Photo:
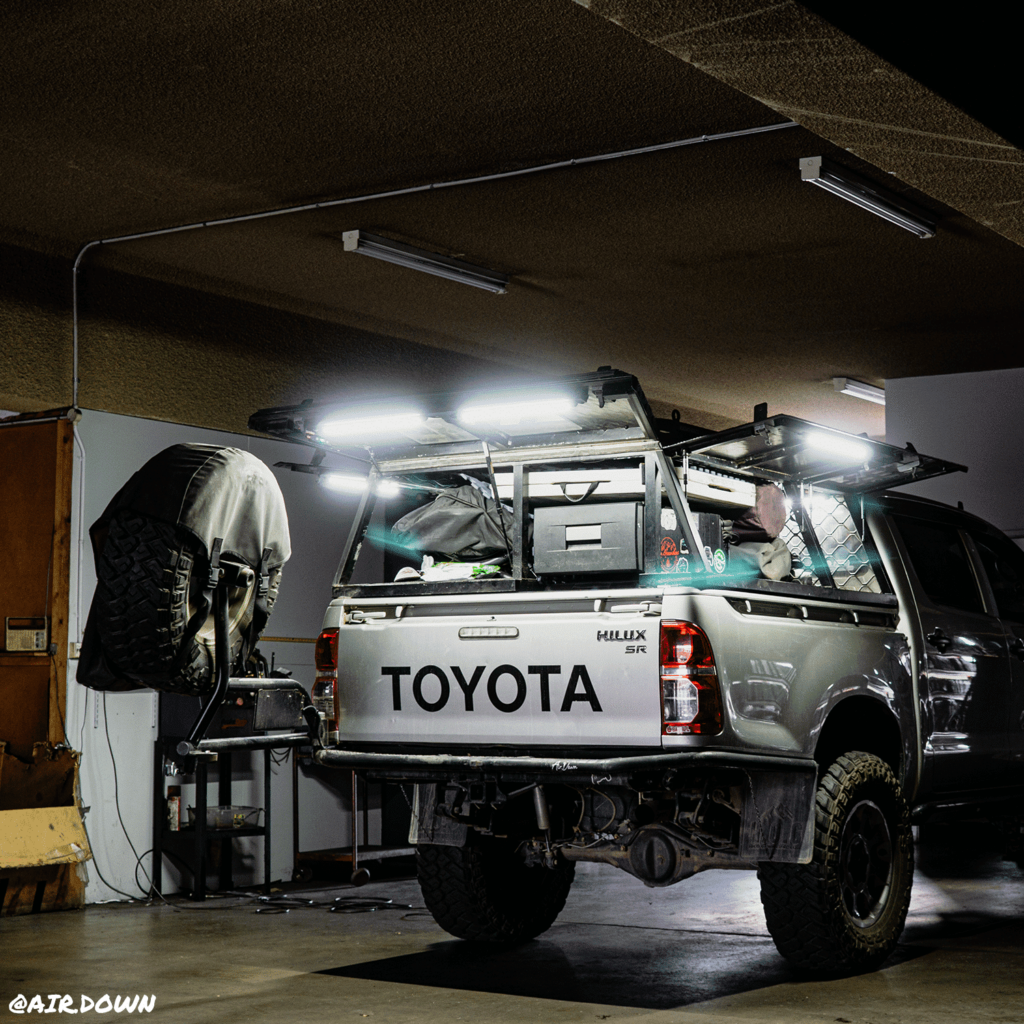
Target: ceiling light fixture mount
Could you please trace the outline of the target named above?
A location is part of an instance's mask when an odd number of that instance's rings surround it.
[[[833,377],[834,391],[856,397],[885,407],[886,402],[885,395],[885,389],[857,380],[845,377]]]
[[[833,163],[820,156],[800,158],[799,163],[802,179],[826,190],[924,239],[933,237],[936,232],[936,222],[928,211],[849,169]]]
[[[342,236],[345,251],[356,252],[402,266],[489,291],[495,294],[505,294],[510,277],[495,271],[361,230],[345,231]]]

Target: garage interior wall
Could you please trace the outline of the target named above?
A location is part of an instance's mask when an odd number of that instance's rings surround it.
[[[889,444],[904,446],[909,440],[919,452],[967,465],[969,472],[952,474],[901,489],[953,505],[962,500],[967,511],[988,520],[1024,546],[1024,420],[1020,415],[1024,399],[1024,369],[1004,370],[891,379],[886,380],[886,437]]]
[[[150,690],[101,694],[73,682],[77,661],[70,661],[67,720],[68,741],[82,753],[81,782],[88,827],[99,869],[112,886],[136,895],[136,858],[124,832],[140,855],[152,846],[153,744],[157,736],[158,695]],[[272,467],[276,461],[308,463],[311,449],[276,441],[87,410],[77,428],[86,459],[83,477],[81,448],[76,447],[73,489],[70,636],[80,641],[96,580],[88,529],[126,480],[152,456],[173,443],[188,442],[227,445],[248,450]],[[293,555],[284,569],[279,597],[264,635],[315,640],[330,596],[330,586],[355,509],[356,499],[322,490],[311,475],[273,468],[282,489],[289,516]],[[350,844],[347,772],[308,774],[299,769],[300,852]],[[272,878],[290,878],[293,865],[291,765],[272,768]],[[314,679],[313,642],[271,642],[258,645],[262,653],[309,689]],[[235,754],[233,803],[252,806],[263,806],[262,754]],[[235,884],[262,882],[262,838],[235,839]],[[90,864],[86,902],[119,898],[100,879]],[[165,856],[164,891],[174,892],[183,878]],[[371,806],[369,842],[379,842],[380,816]],[[194,804],[194,785],[182,785],[182,808]],[[208,802],[216,804],[216,781],[209,785]],[[141,859],[149,871],[150,856]]]

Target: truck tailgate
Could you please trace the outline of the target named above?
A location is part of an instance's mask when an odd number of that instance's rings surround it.
[[[338,621],[350,617],[334,608],[338,625],[340,740],[429,744],[516,744],[532,746],[658,746],[661,742],[661,705],[658,654],[659,618],[634,598],[632,605],[619,601],[620,612],[594,609],[615,603],[594,600],[548,601],[525,608],[473,603],[473,615],[451,606],[405,605],[397,618],[394,607],[360,605],[363,622]]]

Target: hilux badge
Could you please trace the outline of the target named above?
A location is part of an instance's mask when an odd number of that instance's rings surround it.
[[[597,630],[596,641],[628,642],[646,641],[646,629],[641,630]]]

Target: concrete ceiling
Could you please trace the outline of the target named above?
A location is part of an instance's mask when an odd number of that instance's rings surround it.
[[[615,365],[639,375],[659,411],[679,407],[685,420],[713,427],[748,420],[755,403],[876,435],[884,431],[881,409],[832,392],[833,375],[869,380],[1024,365],[1021,341],[1024,164],[1017,123],[941,61],[922,59],[918,37],[883,32],[877,20],[789,2],[760,7],[747,0],[483,0],[353,1],[335,5],[256,0],[151,5],[99,0],[86,6],[9,2],[0,13],[3,103],[0,110],[0,243],[52,269],[70,289],[70,261],[89,242],[320,201],[357,197],[796,121],[797,126],[558,169],[97,246],[83,258],[82,405],[240,428],[248,411],[333,388],[357,362],[365,379],[391,380],[388,365],[408,358],[413,380],[451,379],[456,356],[472,362],[474,377],[540,375]],[[169,306],[209,301],[205,294],[264,311],[261,340],[248,357],[253,378],[227,416],[212,413],[219,399],[189,386],[166,408],[140,388],[132,406],[118,406],[124,389],[208,358],[216,343],[193,321],[177,348],[155,345],[122,359],[134,323],[140,336]],[[937,237],[924,241],[800,181],[797,159],[821,153],[930,209],[940,223]],[[344,252],[340,234],[358,227],[511,274],[507,295],[497,296]],[[43,403],[12,358],[0,366],[0,400],[17,409]],[[0,343],[14,353],[32,320],[0,312]],[[94,294],[105,288],[120,299],[98,316]],[[310,321],[324,325],[325,337],[310,345]],[[343,352],[329,343],[336,328],[348,339]],[[65,368],[68,353],[57,345],[50,361]]]

